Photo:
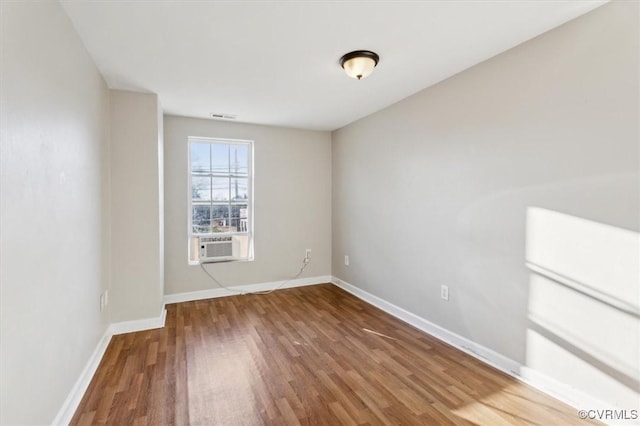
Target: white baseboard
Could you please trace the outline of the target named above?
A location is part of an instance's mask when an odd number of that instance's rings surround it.
[[[166,310],[163,305],[160,316],[145,319],[112,323],[108,327],[78,379],[61,407],[52,424],[56,425],[68,425],[71,420],[95,373],[110,341],[112,336],[115,335],[164,327],[166,316]],[[239,293],[222,289],[211,289],[211,290],[165,295],[164,300],[165,304],[235,295]],[[288,288],[327,283],[331,282],[332,277],[327,275],[293,280],[286,282],[281,288]],[[280,285],[282,281],[230,287],[243,292],[267,291]]]
[[[319,276],[292,280],[284,284],[281,288],[289,288],[326,283],[330,282],[366,302],[415,327],[511,376],[540,390],[578,409],[595,407],[612,408],[607,404],[521,364],[492,350],[450,331],[363,290],[336,277],[328,276]],[[113,335],[165,327],[166,311],[163,306],[161,313],[158,317],[139,320],[114,323],[108,327],[54,420],[52,425],[68,425],[71,420],[95,373]],[[165,304],[229,296],[239,294],[220,288],[207,290],[166,295],[163,300]],[[242,292],[267,291],[278,286],[282,281],[230,287]]]
[[[415,327],[501,371],[577,409],[593,408],[614,409],[615,408],[566,384],[562,383],[488,348],[450,331],[361,289],[336,277],[332,277],[332,283],[362,300]]]
[[[104,334],[100,340],[76,382],[72,388],[55,418],[52,424],[56,426],[68,425],[70,422],[91,381],[100,363],[112,336],[108,326]]]
[[[496,352],[448,330],[365,291],[336,277],[333,277],[332,283],[368,303],[373,305],[395,317],[457,348],[464,352],[469,354],[494,367],[511,375],[517,375],[521,365],[515,361]]]
[[[107,328],[103,336],[100,340],[85,367],[62,405],[52,424],[56,426],[68,425],[76,411],[102,359],[110,341],[113,335],[164,327],[166,315],[166,310],[163,305],[160,315],[158,317],[110,324]]]
[[[164,296],[164,305],[176,303],[237,295],[243,293],[268,291],[278,287],[284,281],[275,281],[273,282],[268,282],[245,285],[233,286],[228,286],[229,290],[222,288],[216,288],[198,291],[169,294]],[[296,279],[287,281],[280,289],[297,287],[327,283],[331,283],[332,276],[327,275],[325,276],[320,276]]]
[[[513,376],[523,382],[577,409],[614,409],[616,408],[581,391],[566,384],[558,381],[538,371],[526,366],[520,366],[520,374]],[[625,424],[624,422],[608,423],[611,424]]]
[[[163,305],[160,315],[156,317],[137,320],[112,323],[109,328],[112,335],[114,335],[160,328],[164,327],[166,316],[166,310]]]

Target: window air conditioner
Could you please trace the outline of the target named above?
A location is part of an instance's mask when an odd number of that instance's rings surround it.
[[[238,245],[232,236],[208,236],[206,237],[199,237],[200,257],[200,263],[232,260],[238,258]]]

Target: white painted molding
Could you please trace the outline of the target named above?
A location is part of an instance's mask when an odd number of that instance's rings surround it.
[[[336,277],[328,276],[319,276],[288,281],[280,288],[289,288],[327,283],[332,283],[362,300],[456,348],[537,389],[578,409],[590,408],[616,409],[609,405],[504,356],[492,350],[450,331],[363,290]],[[159,317],[116,323],[112,323],[107,329],[56,416],[52,424],[56,426],[69,424],[95,373],[113,335],[164,327],[166,316],[166,310],[163,306]],[[167,295],[163,298],[166,304],[220,297],[239,294],[225,289],[216,289]],[[282,281],[230,287],[242,292],[267,291],[278,286]]]
[[[109,330],[112,335],[115,335],[133,332],[154,329],[164,327],[166,316],[166,310],[163,305],[160,315],[156,317],[137,320],[114,323],[110,324]]]
[[[373,305],[395,317],[431,335],[436,338],[457,348],[464,352],[469,354],[494,367],[511,375],[517,375],[520,367],[520,364],[494,351],[446,329],[363,290],[336,277],[333,277],[332,283],[368,303]]]
[[[52,424],[56,426],[68,425],[70,422],[91,381],[101,361],[112,336],[108,326],[104,334],[100,340],[76,382],[72,388],[55,418]]]
[[[163,304],[159,317],[115,323],[110,324],[103,335],[85,367],[61,407],[52,424],[56,426],[68,425],[76,411],[102,359],[110,341],[113,335],[164,327],[166,316],[166,310]]]
[[[558,381],[538,371],[526,366],[520,366],[520,375],[512,375],[517,379],[577,409],[616,409],[616,408],[581,391],[564,383]],[[638,424],[636,423],[630,423],[619,422],[610,424]],[[598,420],[604,422],[604,420]]]
[[[332,276],[321,276],[302,278],[286,281],[277,281],[235,286],[229,286],[229,290],[222,288],[216,288],[198,291],[170,294],[164,296],[164,303],[167,304],[223,297],[246,293],[268,291],[276,288],[281,289],[328,283],[332,282]],[[283,282],[285,284],[278,288]]]
[[[577,409],[616,409],[610,405],[590,396],[566,384],[562,383],[486,347],[450,331],[361,289],[336,277],[332,277],[332,283],[362,300],[415,327],[444,342],[509,375]]]

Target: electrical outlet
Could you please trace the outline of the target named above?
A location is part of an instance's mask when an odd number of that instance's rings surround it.
[[[349,266],[350,260],[349,261],[349,257],[350,256],[346,255],[344,257],[344,262],[345,266]]]
[[[449,299],[449,290],[448,286],[444,285],[441,285],[441,298],[448,301]]]
[[[100,296],[100,311],[101,313],[108,304],[108,290],[105,290]]]
[[[306,259],[310,259],[311,258],[311,254],[312,250],[310,249],[306,249],[305,253],[305,257]]]

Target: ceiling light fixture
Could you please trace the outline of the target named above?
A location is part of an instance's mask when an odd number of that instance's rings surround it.
[[[375,52],[364,50],[360,50],[356,51],[350,52],[341,57],[339,62],[341,66],[345,71],[348,76],[360,80],[370,75],[373,71],[379,61],[379,57]]]

